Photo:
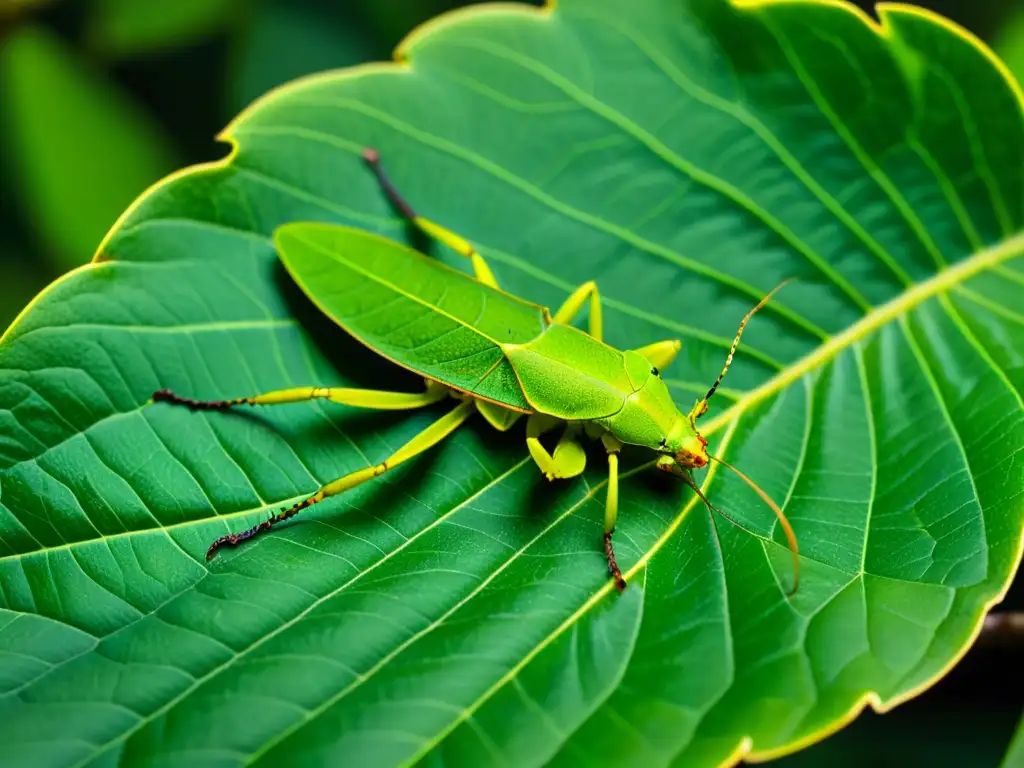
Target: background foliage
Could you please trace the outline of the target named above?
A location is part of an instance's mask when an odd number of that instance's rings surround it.
[[[265,0],[180,0],[172,4],[117,0],[0,0],[0,322],[4,327],[33,293],[59,274],[89,259],[99,239],[130,201],[147,186],[173,168],[223,155],[211,137],[238,111],[265,90],[301,74],[388,57],[393,46],[413,25],[459,3],[448,0]],[[783,763],[813,765],[905,764],[912,755],[931,765],[962,764],[967,755],[983,764],[994,764],[1011,738],[1020,696],[999,683],[1013,651],[989,646],[974,651],[949,678],[930,693],[883,718],[868,714],[837,736]],[[1024,76],[1024,9],[1009,0],[968,3],[947,1],[924,3],[991,41],[1020,78]],[[1010,594],[1008,606],[1020,607],[1020,589]]]

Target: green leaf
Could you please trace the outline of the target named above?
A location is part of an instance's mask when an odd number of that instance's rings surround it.
[[[171,2],[156,3],[133,0],[92,0],[92,15],[89,28],[89,37],[93,47],[104,53],[116,56],[127,56],[194,43],[217,31],[228,22],[240,6],[238,0],[175,0]]]
[[[0,108],[4,129],[2,133],[4,148],[15,164],[20,201],[49,256],[62,271],[83,264],[121,212],[137,196],[174,166],[170,150],[158,126],[122,91],[69,50],[56,36],[41,27],[23,26],[9,36],[0,47]]]
[[[792,751],[838,728],[868,703],[882,710],[922,691],[958,660],[1018,566],[1023,535],[1024,331],[1019,299],[1024,278],[1024,113],[1020,91],[974,39],[933,17],[903,6],[881,6],[882,30],[844,5],[799,2],[734,7],[718,0],[636,0],[563,0],[545,13],[505,6],[456,14],[417,32],[399,51],[404,62],[309,78],[258,103],[226,131],[238,148],[226,162],[177,175],[138,201],[104,245],[97,262],[48,288],[0,344],[0,736],[9,764],[302,763],[392,765],[423,757],[427,765],[708,765]],[[647,454],[625,455],[617,547],[631,585],[620,597],[609,584],[601,548],[605,464],[598,449],[582,479],[547,484],[528,459],[520,428],[500,435],[475,418],[442,446],[367,485],[316,506],[273,534],[204,562],[210,539],[252,524],[342,474],[380,460],[444,411],[380,415],[310,404],[239,413],[198,413],[146,400],[160,386],[205,399],[314,383],[416,390],[416,379],[388,366],[317,314],[283,272],[268,238],[277,226],[295,220],[337,221],[403,239],[407,234],[358,156],[364,146],[378,147],[395,181],[421,212],[475,241],[508,291],[553,306],[588,278],[602,286],[607,340],[623,348],[680,336],[684,349],[667,374],[687,406],[717,374],[740,316],[783,277],[797,277],[751,324],[720,403],[704,423],[712,447],[783,502],[801,542],[803,586],[789,603],[790,557],[772,514],[734,475],[713,469],[702,478],[707,494],[731,519],[707,514],[683,486],[650,469]]]

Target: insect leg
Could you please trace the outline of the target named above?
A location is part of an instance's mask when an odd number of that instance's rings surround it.
[[[473,400],[464,400],[461,404],[423,430],[381,463],[355,471],[324,485],[316,492],[304,500],[279,512],[268,519],[244,531],[228,534],[217,539],[212,543],[207,553],[207,561],[223,546],[233,546],[268,531],[275,525],[288,519],[303,510],[325,499],[351,489],[378,476],[437,444],[463,423],[474,411]]]
[[[477,409],[489,424],[500,432],[504,432],[511,428],[523,414],[484,400],[476,400],[476,405]]]
[[[401,195],[385,173],[381,165],[379,151],[367,147],[363,152],[363,157],[374,172],[381,187],[389,199],[402,216],[427,235],[439,241],[470,260],[476,279],[484,284],[495,288],[499,287],[496,279],[487,263],[470,242],[453,232],[423,217],[417,215],[409,204]]]
[[[588,281],[577,288],[556,312],[553,318],[554,323],[570,323],[589,299],[590,308],[589,321],[589,334],[599,340],[603,340],[603,324],[599,290],[594,281]]]
[[[571,478],[584,472],[586,461],[585,451],[579,440],[579,426],[567,424],[552,456],[542,444],[539,438],[543,434],[555,428],[562,422],[554,417],[541,414],[532,414],[527,420],[527,443],[531,456],[540,469],[549,480]]]
[[[349,406],[383,410],[399,410],[419,408],[438,401],[446,396],[449,390],[436,382],[428,381],[425,390],[419,393],[408,393],[332,387],[304,387],[276,390],[249,397],[221,400],[202,401],[180,396],[166,389],[155,392],[152,397],[153,401],[184,405],[194,410],[222,410],[241,405],[272,405],[292,403],[315,399],[323,399]]]
[[[658,342],[633,350],[649,360],[653,366],[662,370],[666,369],[676,357],[681,347],[681,341],[677,340],[667,340]]]
[[[625,589],[626,584],[616,560],[612,540],[612,535],[615,529],[618,512],[618,459],[622,444],[613,436],[609,433],[605,433],[601,439],[608,454],[609,475],[603,536],[605,553],[610,575],[614,580],[616,588],[621,592]]]

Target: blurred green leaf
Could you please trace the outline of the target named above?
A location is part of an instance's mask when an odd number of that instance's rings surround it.
[[[40,269],[26,258],[5,245],[0,245],[0,335],[18,314],[45,285],[48,281]]]
[[[330,20],[330,14],[313,12],[296,5],[265,3],[254,16],[245,30],[234,37],[234,48],[228,71],[228,107],[232,116],[257,98],[277,86],[304,75],[353,65],[387,54],[344,24]]]
[[[992,47],[1020,83],[1024,83],[1024,5],[1020,5],[1015,12],[1010,13],[992,40]]]
[[[58,268],[63,271],[88,261],[108,229],[132,199],[174,167],[172,154],[160,129],[128,95],[81,59],[51,32],[39,27],[24,25],[7,38],[0,52],[0,111],[4,126],[2,140],[16,172],[21,207],[26,211],[35,233]]]
[[[906,768],[914,766],[925,768],[977,768],[998,766],[1005,746],[1007,726],[996,717],[996,723],[987,711],[971,711],[969,704],[954,709],[930,709],[925,702],[914,701],[881,715],[869,710],[865,711],[850,725],[809,748],[770,763],[771,768]],[[914,708],[917,714],[907,715],[907,708]]]
[[[1024,768],[1024,715],[1023,713],[1018,724],[1017,729],[1002,763],[1000,768]]]
[[[407,65],[324,75],[263,99],[226,132],[238,145],[229,162],[183,174],[145,196],[110,238],[102,260],[48,290],[0,343],[0,741],[12,764],[159,765],[194,757],[215,765],[446,765],[717,765],[750,751],[761,758],[813,741],[870,700],[886,707],[919,692],[950,668],[1016,570],[1022,537],[1024,330],[1019,304],[1024,272],[1024,122],[1018,97],[973,42],[905,6],[885,6],[886,35],[836,4],[777,3],[739,8],[717,0],[608,0],[561,0],[549,15],[504,7],[432,25],[406,44]],[[313,311],[281,269],[268,235],[284,221],[325,219],[405,238],[407,234],[359,156],[366,145],[379,147],[394,179],[419,210],[477,242],[509,292],[552,306],[589,278],[602,286],[607,340],[624,348],[678,335],[685,346],[667,376],[685,408],[718,372],[740,316],[783,277],[798,277],[751,325],[728,382],[736,397],[705,424],[714,445],[784,503],[802,543],[804,585],[787,601],[792,566],[771,512],[732,474],[708,472],[708,494],[732,519],[706,513],[683,486],[641,471],[622,479],[618,553],[633,582],[621,597],[610,587],[601,548],[605,471],[598,452],[584,478],[549,485],[529,462],[520,430],[500,436],[474,419],[439,448],[210,564],[202,557],[212,537],[252,524],[330,479],[384,457],[438,413],[370,414],[311,403],[244,413],[196,413],[146,402],[158,386],[211,398],[304,384],[416,386]]]
[[[92,0],[93,5],[88,34],[92,47],[112,56],[126,56],[193,43],[219,30],[244,5],[238,0]]]
[[[371,0],[359,4],[360,10],[377,37],[385,41],[398,41],[415,26],[424,22],[443,10],[466,5],[478,0],[469,0],[463,3],[456,0]]]

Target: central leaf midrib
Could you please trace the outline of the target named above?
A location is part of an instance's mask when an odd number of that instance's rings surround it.
[[[832,337],[811,353],[785,368],[764,384],[748,393],[707,423],[703,432],[707,435],[713,434],[753,406],[784,389],[805,374],[824,364],[862,338],[917,306],[926,300],[962,283],[974,276],[1017,256],[1024,255],[1024,232],[977,253],[938,273],[931,278],[915,285],[889,302],[876,308],[844,331]],[[33,553],[17,553],[0,559],[19,558]],[[147,529],[120,535],[154,532],[158,529]],[[188,523],[210,522],[209,518]],[[84,544],[94,540],[73,543]],[[35,553],[48,551],[42,548]],[[243,514],[248,514],[253,510],[246,510]]]
[[[820,367],[840,353],[879,328],[905,314],[925,301],[945,292],[982,272],[1010,259],[1024,255],[1024,231],[1010,238],[970,256],[938,273],[927,280],[916,284],[885,304],[877,307],[845,330],[829,339],[812,352],[784,369],[764,384],[749,392],[736,403],[708,422],[703,430],[705,435],[711,435],[756,404],[781,391],[805,374]]]

